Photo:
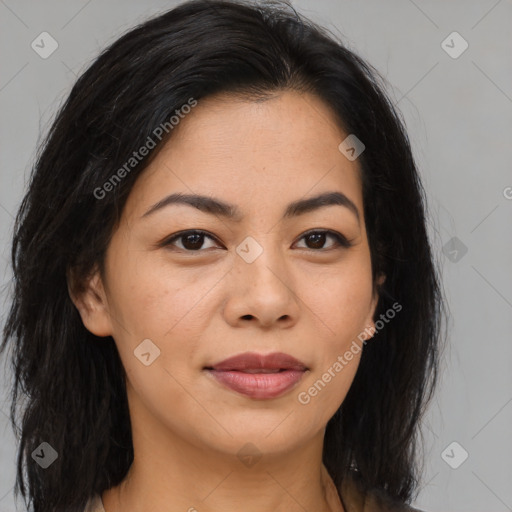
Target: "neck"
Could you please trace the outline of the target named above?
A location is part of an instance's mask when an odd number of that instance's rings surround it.
[[[149,510],[181,510],[189,512],[237,511],[256,512],[267,510],[278,512],[303,512],[308,509],[323,512],[344,512],[331,479],[322,463],[323,429],[306,442],[286,452],[276,453],[259,453],[256,448],[247,447],[248,457],[237,456],[238,449],[230,453],[207,446],[192,443],[189,438],[156,424],[154,417],[137,415],[137,420],[132,422],[132,435],[134,450],[134,460],[127,475],[121,484],[104,492],[102,498],[106,512],[145,512]]]

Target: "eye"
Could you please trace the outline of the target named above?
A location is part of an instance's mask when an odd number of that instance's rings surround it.
[[[190,230],[175,234],[163,242],[162,246],[176,245],[180,249],[191,252],[198,251],[202,248],[205,238],[210,238],[208,239],[216,241],[212,236],[203,231],[197,230]],[[181,247],[173,242],[182,239]]]
[[[327,250],[339,247],[349,247],[353,244],[339,233],[331,230],[315,230],[305,233],[299,240],[305,239],[308,244],[305,248],[315,250]],[[162,242],[161,246],[174,246],[187,252],[198,252],[205,248],[203,246],[205,239],[209,239],[215,242],[215,238],[204,231],[198,230],[190,230],[177,233]],[[334,239],[334,244],[327,248],[323,247],[328,238]],[[181,244],[175,243],[181,240]]]
[[[331,230],[314,230],[302,235],[301,240],[304,239],[309,241],[310,246],[304,248],[316,250],[321,249],[327,250],[337,247],[343,247],[348,248],[353,244],[339,233]],[[323,247],[327,238],[335,239],[334,245],[327,248]]]

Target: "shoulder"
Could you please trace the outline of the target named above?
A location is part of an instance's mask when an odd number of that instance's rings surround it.
[[[424,512],[407,504],[397,500],[392,499],[389,495],[381,491],[375,491],[367,495],[365,503],[364,512]]]
[[[105,512],[101,498],[99,494],[95,494],[95,495],[91,497],[86,505],[84,512]]]
[[[362,488],[358,474],[354,472],[349,478],[343,482],[341,492],[344,504],[347,512],[426,512],[415,508],[392,497],[384,491],[379,489],[375,489],[365,493]]]

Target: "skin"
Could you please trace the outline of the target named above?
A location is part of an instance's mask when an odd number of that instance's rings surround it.
[[[370,255],[364,220],[360,171],[357,160],[349,161],[337,148],[347,135],[340,130],[330,109],[316,96],[286,90],[260,103],[222,95],[203,99],[176,127],[170,140],[135,183],[106,254],[104,280],[97,272],[87,281],[85,293],[72,297],[87,329],[98,336],[113,336],[125,369],[135,457],[126,479],[118,486],[105,491],[102,497],[106,512],[137,512],[157,510],[209,511],[342,511],[341,504],[329,499],[321,454],[326,424],[344,400],[356,373],[360,352],[306,405],[299,403],[298,394],[309,389],[366,328],[374,328],[373,317],[378,297],[372,282]],[[261,400],[248,398],[222,386],[202,368],[246,351],[289,353],[310,368],[296,387],[280,398]],[[237,222],[184,205],[171,205],[140,218],[154,204],[173,192],[208,195],[238,206],[244,218]],[[330,191],[342,192],[356,205],[361,220],[346,206],[330,205],[287,219],[280,219],[288,203]],[[151,339],[161,354],[147,367],[133,353],[143,339]],[[249,264],[235,250],[250,235],[263,249],[263,254]],[[322,242],[303,235],[306,230],[330,229],[343,235],[354,244],[346,249],[328,235]],[[199,242],[183,237],[164,247],[158,244],[178,231],[200,228],[212,235]],[[249,467],[236,454],[250,442],[262,457]]]

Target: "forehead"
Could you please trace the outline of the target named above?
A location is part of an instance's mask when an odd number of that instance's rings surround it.
[[[318,97],[293,91],[279,92],[264,101],[253,101],[225,94],[221,94],[201,100],[188,114],[183,115],[166,144],[136,182],[126,206],[128,213],[139,216],[152,204],[171,192],[193,193],[216,196],[243,208],[265,208],[271,204],[283,204],[306,196],[334,190],[343,191],[362,211],[362,196],[359,163],[348,159],[337,148],[347,136],[339,126],[331,109]]]

